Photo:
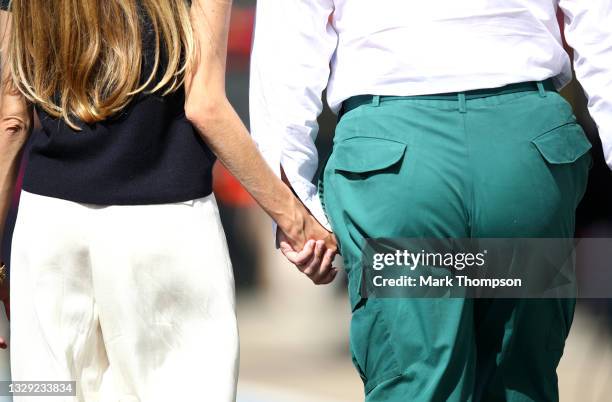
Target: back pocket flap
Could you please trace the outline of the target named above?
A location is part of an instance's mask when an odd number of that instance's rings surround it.
[[[362,173],[385,169],[395,164],[401,160],[405,153],[406,149],[406,144],[391,140],[368,137],[354,137],[338,144],[334,150],[334,167],[336,171],[343,171],[355,173]]]
[[[580,125],[576,123],[570,123],[559,127],[540,135],[531,141],[537,148],[546,161],[552,164],[557,164],[572,163],[588,152],[592,146]]]

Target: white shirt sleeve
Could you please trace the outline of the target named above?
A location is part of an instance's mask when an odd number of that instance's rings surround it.
[[[250,125],[252,136],[265,159],[279,177],[281,165],[294,191],[317,220],[328,229],[330,228],[318,196],[317,187],[311,182],[318,168],[318,156],[314,141],[318,133],[317,117],[323,109],[322,94],[327,85],[330,72],[330,61],[337,46],[337,35],[330,22],[330,16],[334,9],[333,0],[257,0],[253,49],[251,59],[250,96]]]
[[[568,43],[574,50],[574,67],[577,78],[581,84],[587,96],[589,113],[597,124],[607,165],[612,169],[612,0],[559,0],[559,5],[564,14],[565,36]]]

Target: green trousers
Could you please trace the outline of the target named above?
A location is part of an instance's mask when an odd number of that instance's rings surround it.
[[[546,82],[514,85],[495,90],[481,90],[464,93],[409,97],[363,96],[349,99],[337,127],[333,148],[319,181],[323,204],[339,243],[349,278],[349,295],[352,311],[350,346],[353,362],[364,382],[366,402],[462,401],[558,401],[558,388],[556,372],[573,317],[575,299],[455,299],[363,298],[359,291],[361,283],[361,249],[366,238],[415,237],[466,238],[519,237],[574,237],[575,210],[584,193],[591,164],[590,143],[575,118],[570,105]]]

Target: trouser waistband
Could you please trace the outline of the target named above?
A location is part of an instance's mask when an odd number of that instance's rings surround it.
[[[460,110],[465,111],[465,101],[467,100],[520,92],[533,91],[538,91],[542,97],[546,96],[546,91],[557,91],[551,79],[550,78],[543,81],[533,81],[509,84],[502,87],[471,90],[459,92],[455,92],[435,94],[404,96],[359,95],[350,98],[343,102],[341,114],[346,113],[360,106],[368,104],[375,105],[387,101],[407,99],[432,100],[441,100],[458,101]]]

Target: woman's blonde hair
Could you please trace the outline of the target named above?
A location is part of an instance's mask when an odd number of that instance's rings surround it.
[[[163,91],[164,96],[176,90],[184,83],[186,70],[193,59],[194,39],[189,13],[189,4],[184,0],[12,0],[10,7],[13,19],[7,61],[13,83],[28,100],[38,105],[50,115],[64,120],[76,130],[75,117],[88,124],[101,121],[119,112],[139,93]],[[151,74],[142,83],[143,31],[141,7],[147,14],[155,33],[155,57]],[[162,75],[158,82],[153,82],[158,76]],[[166,71],[159,71],[163,64]]]

